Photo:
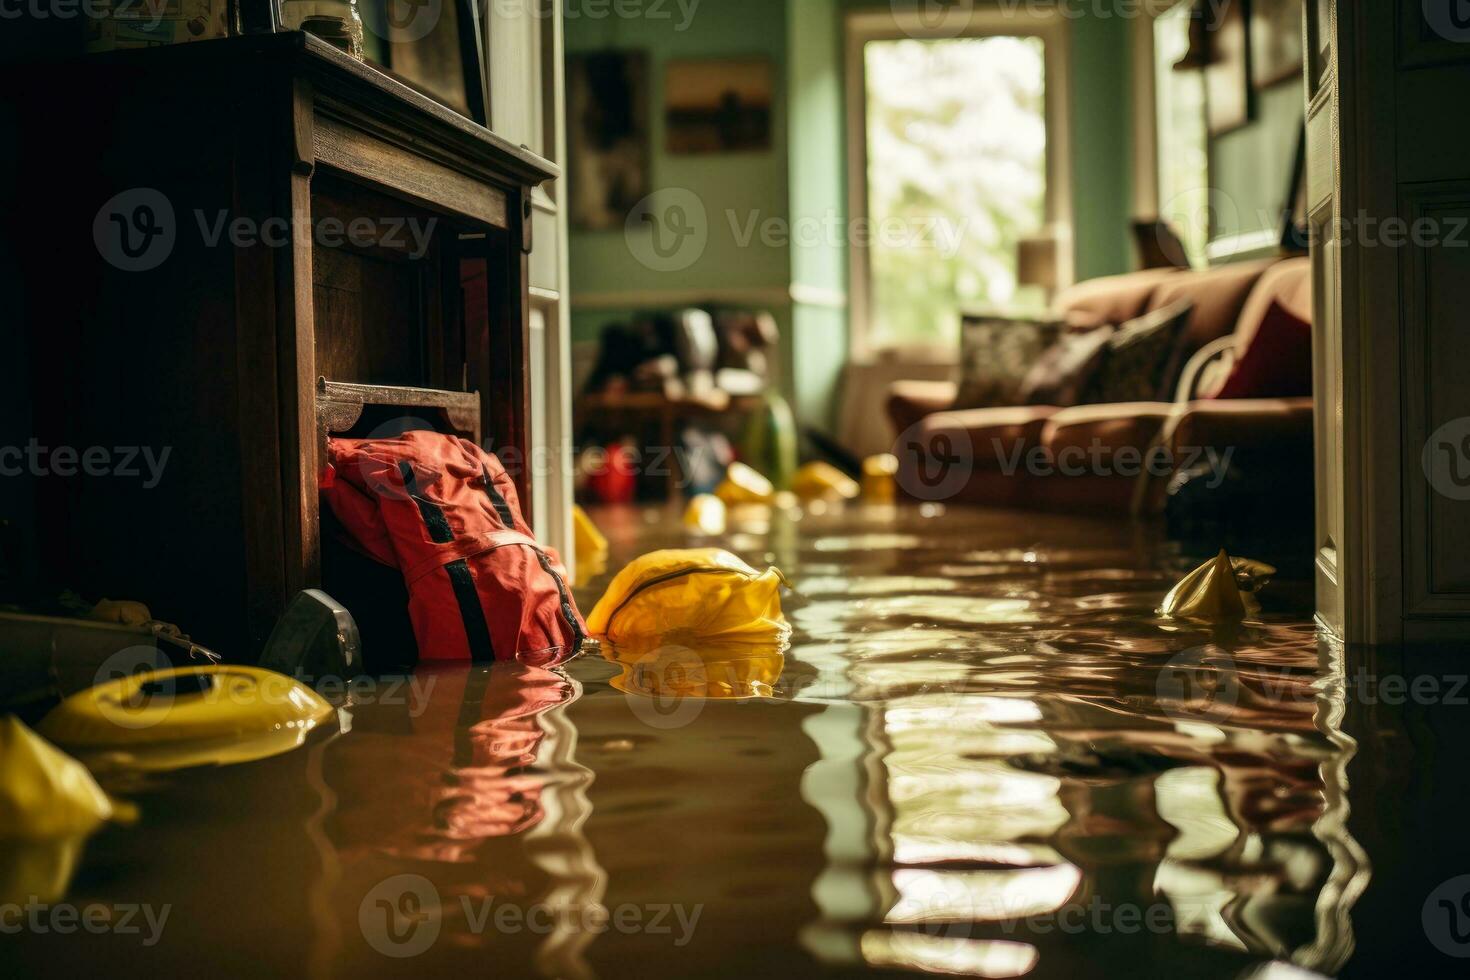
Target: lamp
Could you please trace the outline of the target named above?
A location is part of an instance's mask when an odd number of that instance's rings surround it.
[[[1060,242],[1056,232],[1049,231],[1020,239],[1017,244],[1017,284],[1023,286],[1036,286],[1042,289],[1046,305],[1049,306],[1058,284]]]
[[[1180,72],[1203,69],[1213,62],[1213,48],[1209,23],[1211,12],[1209,3],[1205,0],[1197,0],[1189,14],[1188,37],[1188,47],[1183,56],[1172,66],[1172,70]]]

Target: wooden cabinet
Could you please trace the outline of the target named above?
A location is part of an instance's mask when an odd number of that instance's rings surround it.
[[[88,595],[136,599],[234,659],[254,658],[289,596],[320,581],[318,395],[327,383],[428,390],[419,412],[411,393],[364,417],[380,432],[405,415],[434,424],[475,401],[433,394],[478,394],[478,434],[512,467],[528,509],[528,281],[533,188],[556,175],[556,167],[308,35],[296,33],[225,39],[25,70],[26,99],[3,124],[19,148],[4,240],[20,264],[36,438],[44,446],[147,448],[167,458],[155,485],[122,476],[39,477],[36,520],[45,574]]]

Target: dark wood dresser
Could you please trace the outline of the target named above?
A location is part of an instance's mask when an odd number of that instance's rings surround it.
[[[253,659],[291,594],[321,581],[319,486],[326,429],[364,436],[403,427],[404,419],[477,437],[508,460],[526,505],[528,309],[531,189],[557,174],[555,166],[307,34],[225,39],[23,69],[9,77],[28,92],[0,122],[17,147],[5,199],[5,240],[20,268],[19,306],[8,314],[24,324],[36,441],[44,447],[107,448],[114,467],[127,446],[168,454],[154,486],[146,475],[41,475],[37,481],[37,529],[44,575],[92,597],[134,598],[233,660]]]

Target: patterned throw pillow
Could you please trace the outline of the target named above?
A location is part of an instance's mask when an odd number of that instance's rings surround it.
[[[956,410],[1018,405],[1021,386],[1031,368],[1058,337],[1065,325],[1063,319],[1047,317],[1026,318],[968,315],[963,318],[961,328],[961,365],[958,395],[954,406]]]
[[[1116,329],[1111,326],[1102,326],[1090,330],[1072,331],[1063,336],[1045,352],[1028,373],[1019,391],[1020,404],[1068,407],[1082,404],[1092,378],[1100,369],[1108,353],[1108,343]]]
[[[1149,401],[1171,401],[1174,379],[1170,377],[1178,360],[1177,353],[1192,310],[1190,301],[1182,301],[1138,317],[1120,326],[1108,342],[1105,360],[1094,376],[1085,394],[1084,403],[1107,403]]]

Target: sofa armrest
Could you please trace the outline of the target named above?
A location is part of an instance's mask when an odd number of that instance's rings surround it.
[[[1310,468],[1313,450],[1314,424],[1314,402],[1309,396],[1297,398],[1205,400],[1179,403],[1155,443],[1177,464],[1205,452],[1225,465],[1239,456],[1294,458]],[[1137,484],[1134,501],[1134,514],[1155,514],[1163,510],[1168,479],[1157,479],[1144,475]]]
[[[1176,404],[1182,406],[1200,397],[1199,390],[1206,377],[1206,372],[1218,364],[1221,370],[1228,371],[1235,361],[1235,338],[1233,334],[1216,339],[1197,351],[1187,363],[1181,374],[1175,397]]]
[[[1311,397],[1235,399],[1197,401],[1183,407],[1171,432],[1172,447],[1176,449],[1187,446],[1212,447],[1223,451],[1231,448],[1251,452],[1302,454],[1310,458],[1313,450],[1314,426],[1314,403]]]
[[[906,380],[894,382],[888,387],[887,409],[895,434],[902,433],[928,416],[952,408],[957,397],[958,385],[951,381],[930,381]]]

